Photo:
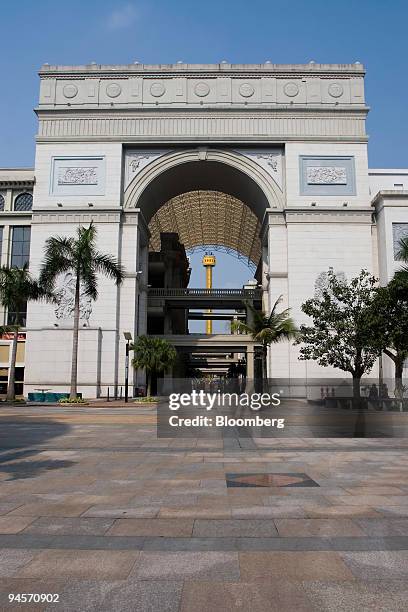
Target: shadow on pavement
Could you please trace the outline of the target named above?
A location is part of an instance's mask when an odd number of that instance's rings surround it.
[[[51,459],[35,460],[33,456],[37,455],[40,450],[32,447],[43,445],[50,440],[67,434],[70,429],[69,425],[48,419],[35,419],[13,420],[9,417],[0,418],[0,474],[9,474],[5,481],[36,477],[45,472],[69,467],[77,463],[73,461]]]

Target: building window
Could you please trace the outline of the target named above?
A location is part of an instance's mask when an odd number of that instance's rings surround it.
[[[31,230],[30,226],[13,227],[12,238],[11,263],[11,267],[22,267],[29,262],[30,244]]]
[[[398,254],[400,250],[400,240],[404,238],[408,238],[408,223],[392,223],[393,239],[393,243],[394,259],[397,260],[399,259]]]
[[[4,211],[5,207],[5,201],[4,196],[0,194],[0,211]]]
[[[14,210],[17,211],[28,211],[32,209],[33,198],[31,194],[29,193],[22,193],[15,199],[14,206]]]
[[[27,303],[25,303],[21,310],[19,312],[9,311],[7,313],[7,325],[16,325],[25,327],[26,325],[27,311]]]

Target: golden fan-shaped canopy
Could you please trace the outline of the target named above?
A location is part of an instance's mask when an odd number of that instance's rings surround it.
[[[258,219],[248,206],[238,199],[230,195],[215,191],[201,191],[197,190],[184,193],[171,199],[158,210],[152,218],[149,224],[150,235],[150,250],[160,251],[160,232],[177,232],[180,240],[187,250],[206,245],[219,246],[236,252],[247,259],[249,263],[257,265],[261,256],[260,231],[261,225]]]

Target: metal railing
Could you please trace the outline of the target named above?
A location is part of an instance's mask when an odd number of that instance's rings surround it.
[[[206,297],[223,298],[227,298],[229,297],[243,299],[262,299],[262,289],[258,288],[254,289],[216,289],[194,288],[149,288],[148,293],[149,297],[181,297],[179,298],[189,297],[208,298]]]

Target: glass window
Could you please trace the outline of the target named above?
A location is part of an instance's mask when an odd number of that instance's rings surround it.
[[[26,323],[27,313],[27,303],[25,303],[22,310],[18,312],[8,311],[7,316],[7,325],[17,325],[25,327]]]
[[[22,267],[29,262],[30,244],[31,230],[30,226],[13,227],[12,238],[11,263],[11,267]]]
[[[4,211],[5,205],[5,201],[4,196],[0,194],[0,211]]]
[[[22,193],[15,199],[14,206],[14,210],[17,211],[27,211],[32,209],[33,198],[31,194],[29,193]]]

